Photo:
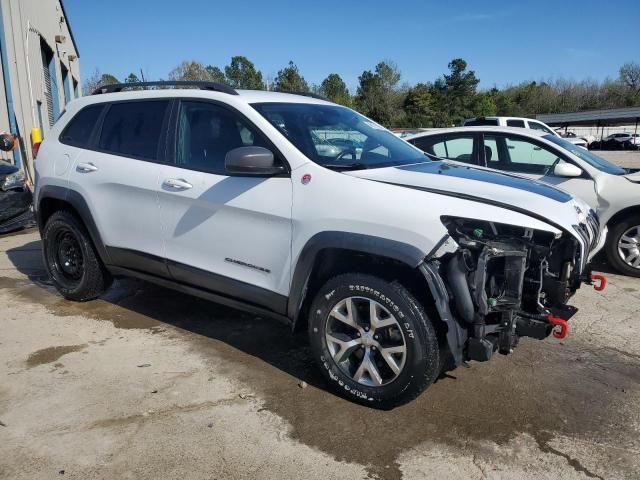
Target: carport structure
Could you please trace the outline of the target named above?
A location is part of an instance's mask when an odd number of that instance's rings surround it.
[[[635,124],[635,128],[634,133],[638,134],[638,126],[640,118],[640,107],[632,107],[627,108],[592,110],[568,113],[550,114],[544,114],[536,115],[536,119],[541,121],[551,126],[562,127],[566,128],[570,126],[591,126],[602,127],[600,138],[602,140],[604,133],[604,128],[608,126],[623,125],[630,125]]]

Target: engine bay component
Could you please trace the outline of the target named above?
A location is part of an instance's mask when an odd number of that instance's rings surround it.
[[[508,355],[517,345],[520,337],[543,339],[552,334],[557,339],[565,338],[568,333],[568,320],[577,310],[566,303],[579,287],[584,275],[581,269],[581,245],[577,238],[567,233],[559,234],[492,222],[456,217],[441,217],[450,237],[442,244],[454,242],[458,249],[447,248],[437,260],[448,290],[452,310],[460,328],[468,334],[462,357],[466,360],[487,361],[495,351]],[[604,277],[586,274],[598,283],[597,289],[605,284]]]

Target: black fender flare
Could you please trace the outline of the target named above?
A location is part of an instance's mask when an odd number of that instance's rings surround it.
[[[407,265],[412,268],[417,268],[421,263],[427,254],[415,246],[405,243],[380,237],[341,231],[325,231],[317,234],[310,238],[302,249],[298,258],[292,278],[287,307],[287,315],[291,320],[293,329],[295,328],[306,294],[308,283],[317,257],[324,249],[340,249],[376,255],[396,260]]]
[[[41,235],[44,227],[41,205],[42,201],[46,199],[56,199],[67,203],[72,206],[77,213],[84,224],[98,253],[103,264],[107,265],[111,263],[110,258],[103,242],[85,198],[79,192],[61,186],[53,185],[45,185],[39,190],[38,197],[35,203],[36,214],[36,218],[39,230]]]

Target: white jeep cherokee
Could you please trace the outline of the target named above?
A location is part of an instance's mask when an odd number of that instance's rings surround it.
[[[190,82],[177,89],[140,90],[156,84],[110,86],[71,103],[42,144],[36,162],[36,208],[46,265],[55,286],[66,299],[81,301],[97,298],[116,276],[132,276],[287,322],[294,328],[307,327],[313,353],[329,383],[348,398],[384,409],[412,400],[443,372],[468,360],[487,361],[494,352],[510,353],[522,336],[541,338],[566,335],[566,321],[576,310],[565,304],[582,282],[592,282],[586,263],[598,236],[597,218],[584,204],[557,188],[521,178],[425,158],[424,154],[374,122],[349,109],[309,96],[259,91],[236,91],[219,84]]]

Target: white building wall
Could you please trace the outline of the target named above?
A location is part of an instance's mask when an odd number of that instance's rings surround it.
[[[60,113],[65,109],[65,99],[61,65],[65,66],[69,72],[70,100],[76,96],[73,90],[73,81],[78,82],[78,95],[80,95],[80,77],[78,53],[73,43],[68,23],[65,17],[60,0],[0,0],[3,18],[4,36],[11,89],[18,131],[24,143],[27,167],[32,171],[32,160],[30,133],[33,127],[42,128],[43,137],[47,135],[50,127],[47,112],[42,61],[41,41],[47,45],[54,55],[55,74],[58,87],[58,103]],[[10,131],[10,126],[7,111],[4,83],[0,81],[0,131]],[[14,161],[11,152],[2,152],[0,158],[9,161]],[[42,125],[38,113],[38,103],[42,106]]]

